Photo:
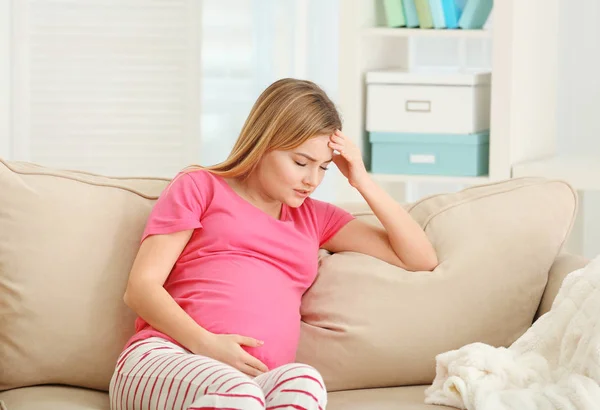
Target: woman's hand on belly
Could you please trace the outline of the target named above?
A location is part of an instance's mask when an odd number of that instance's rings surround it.
[[[255,377],[269,370],[266,365],[244,350],[241,346],[256,347],[260,347],[264,343],[253,338],[234,334],[218,334],[210,333],[208,337],[202,339],[202,344],[196,349],[194,349],[193,353],[209,357],[231,366],[252,377]]]

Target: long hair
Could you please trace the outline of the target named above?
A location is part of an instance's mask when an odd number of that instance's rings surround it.
[[[254,170],[263,156],[273,150],[287,150],[295,148],[314,136],[333,134],[334,130],[342,128],[340,117],[333,103],[322,89],[313,82],[289,78],[276,81],[264,90],[253,106],[233,148],[226,160],[218,164],[206,167],[195,165],[187,168],[187,170],[202,168],[226,178],[247,178]]]

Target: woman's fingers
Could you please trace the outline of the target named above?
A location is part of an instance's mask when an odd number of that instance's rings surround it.
[[[244,355],[243,359],[245,363],[246,364],[260,371],[261,372],[266,372],[268,371],[268,367],[263,363],[259,360],[255,358],[255,357],[244,351],[245,355]]]
[[[253,338],[239,335],[236,338],[236,342],[241,345],[244,346],[253,347],[257,347],[261,346],[265,343],[263,342]]]
[[[242,371],[245,374],[252,377],[256,377],[259,376],[265,372],[263,372],[249,365],[244,363],[245,364],[241,364],[238,370]]]

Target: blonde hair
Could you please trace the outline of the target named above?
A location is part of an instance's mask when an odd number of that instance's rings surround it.
[[[340,117],[333,103],[322,89],[313,82],[289,78],[285,78],[275,82],[265,89],[254,104],[237,140],[231,152],[226,160],[216,165],[205,167],[197,165],[190,166],[185,170],[193,170],[201,168],[226,178],[247,178],[254,170],[263,156],[273,150],[287,150],[295,148],[314,136],[333,134],[334,130],[342,128]]]

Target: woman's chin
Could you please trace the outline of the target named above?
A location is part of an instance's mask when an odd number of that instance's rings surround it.
[[[285,201],[286,205],[293,208],[296,208],[302,205],[306,199],[308,197],[294,197]]]

